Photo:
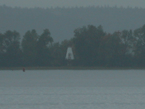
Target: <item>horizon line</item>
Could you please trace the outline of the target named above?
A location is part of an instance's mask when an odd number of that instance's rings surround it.
[[[145,9],[145,7],[140,7],[134,6],[136,7],[130,6],[119,6],[115,5],[111,6],[107,5],[98,5],[94,6],[96,5],[81,6],[76,6],[78,5],[74,6],[57,6],[43,7],[39,6],[41,7],[38,6],[28,7],[23,6],[25,7],[21,6],[9,6],[5,4],[1,5],[0,6],[1,7],[5,7],[14,8],[18,8],[27,9],[25,8],[29,9],[33,9],[37,8],[44,9],[50,9],[63,8],[91,8],[89,7],[94,8],[121,8],[126,9],[130,8],[135,9],[136,8],[141,9]]]

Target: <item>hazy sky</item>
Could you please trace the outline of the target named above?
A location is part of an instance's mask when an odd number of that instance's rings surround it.
[[[115,5],[119,7],[121,6],[126,7],[128,6],[133,7],[140,7],[145,8],[145,0],[0,0],[0,5],[4,5],[5,3],[5,5],[15,7],[15,6],[22,7],[42,7],[44,8],[53,6],[52,7],[60,6],[58,7],[68,7],[83,6],[99,6],[97,5],[102,6],[107,5],[111,6],[115,6]]]

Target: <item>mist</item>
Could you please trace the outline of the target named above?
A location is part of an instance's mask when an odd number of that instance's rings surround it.
[[[120,0],[122,1],[118,0],[88,0],[90,1],[86,0],[0,0],[1,4],[1,5],[5,5],[13,7],[25,7],[30,8],[39,7],[43,8],[58,7],[74,7],[78,6],[79,7],[96,6],[109,6],[114,7],[112,6],[125,7],[134,7],[145,8],[145,1],[143,0]]]

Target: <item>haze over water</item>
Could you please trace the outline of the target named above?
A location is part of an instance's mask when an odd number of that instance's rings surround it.
[[[77,6],[79,7],[84,6],[82,7],[93,6],[116,6],[121,7],[119,6],[126,7],[137,7],[141,8],[139,7],[145,8],[145,1],[143,0],[0,0],[1,4],[1,5],[5,5],[4,4],[8,6],[15,7],[15,6],[20,7],[29,7],[27,8],[40,7],[44,8],[53,7],[73,7]]]
[[[54,109],[111,109],[144,109],[145,105],[145,78],[144,80],[145,74],[145,70],[26,70],[26,72],[19,70],[14,71],[10,70],[0,70],[0,105],[1,109],[47,109],[45,108]]]

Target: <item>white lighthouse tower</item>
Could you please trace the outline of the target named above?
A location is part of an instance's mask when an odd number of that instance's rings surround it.
[[[71,47],[68,47],[67,50],[66,55],[66,59],[69,60],[74,60],[74,57],[73,52]]]
[[[66,64],[71,65],[72,65],[72,60],[74,60],[74,55],[71,47],[68,47],[67,49],[66,56],[67,57],[65,57],[68,63]]]

